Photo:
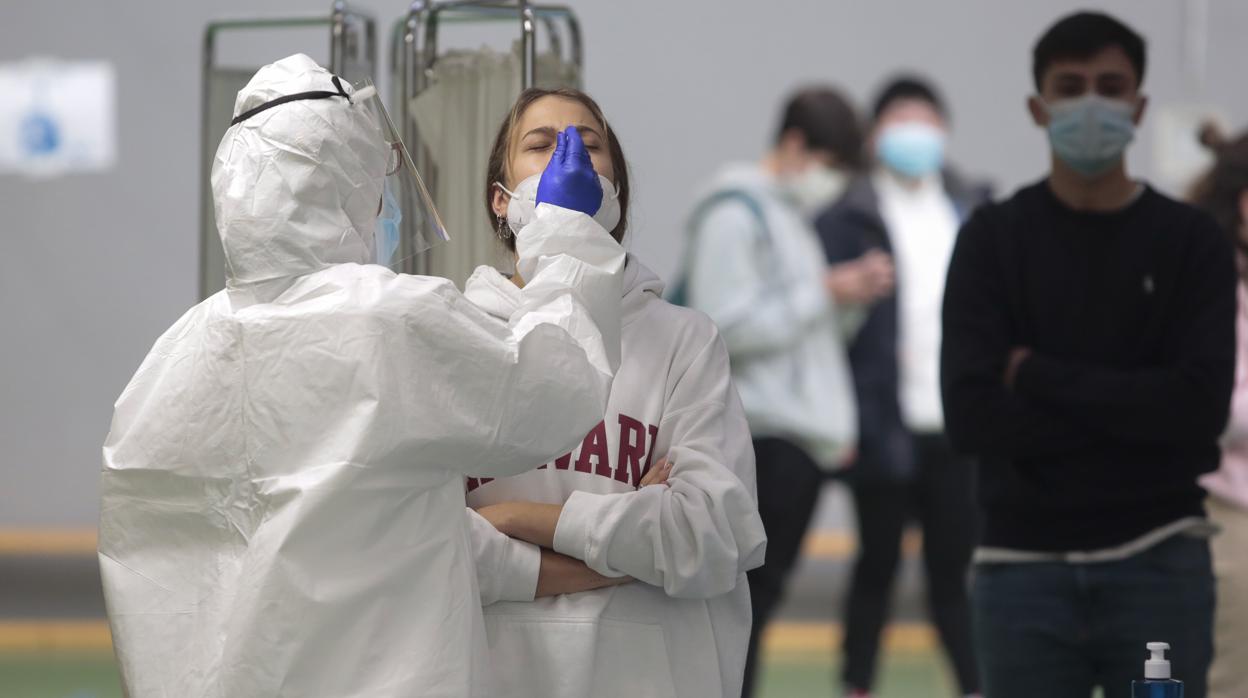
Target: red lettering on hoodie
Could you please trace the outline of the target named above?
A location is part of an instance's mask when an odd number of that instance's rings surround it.
[[[466,492],[470,492],[494,480],[494,478],[485,477],[481,478],[469,477],[466,480]]]
[[[605,420],[593,428],[582,443],[580,454],[575,467],[578,472],[593,472],[599,476],[611,477],[611,470],[607,448],[607,440],[605,426]],[[591,459],[593,462],[593,470],[591,470]]]
[[[614,477],[618,481],[622,483],[629,483],[636,487],[640,481],[647,450],[647,442],[645,425],[639,421],[621,413],[618,417],[620,429],[618,454]]]
[[[578,451],[566,454],[553,461],[554,470],[568,470],[573,468],[573,457],[576,456],[575,470],[614,479],[619,482],[637,487],[652,465],[655,446],[659,429],[654,425],[646,425],[638,420],[623,414],[619,414],[620,439],[615,467],[613,471],[609,455],[605,421],[601,422],[590,431],[583,441]],[[470,492],[494,480],[494,478],[467,477],[465,481],[466,492]],[[548,469],[552,463],[539,465],[536,469]]]

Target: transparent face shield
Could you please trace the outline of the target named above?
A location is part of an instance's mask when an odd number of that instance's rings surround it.
[[[351,99],[354,107],[366,110],[377,129],[378,137],[388,147],[384,186],[378,207],[378,215],[374,232],[375,262],[402,272],[406,261],[442,242],[449,240],[449,235],[433,203],[432,199],[375,86],[367,79],[355,84]]]

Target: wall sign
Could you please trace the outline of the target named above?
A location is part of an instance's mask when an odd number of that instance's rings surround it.
[[[106,172],[116,164],[116,78],[112,64],[104,61],[62,61],[46,59],[31,59],[0,65],[0,136],[0,174],[23,174],[35,177],[50,177],[73,172]]]

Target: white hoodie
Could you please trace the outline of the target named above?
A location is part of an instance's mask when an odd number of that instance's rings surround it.
[[[715,326],[703,314],[662,301],[662,281],[630,255],[625,269],[620,365],[603,420],[575,451],[525,474],[499,479],[469,479],[467,501],[472,507],[517,500],[565,505],[554,535],[554,550],[585,561],[593,570],[608,576],[631,576],[638,581],[599,590],[534,600],[540,557],[537,547],[507,537],[469,509],[492,666],[508,697],[739,696],[751,621],[750,601],[745,572],[762,564],[766,538],[757,510],[753,451],[746,418],[730,378],[727,352]],[[500,319],[509,316],[519,299],[519,289],[492,268],[481,267],[466,284],[466,296]],[[646,469],[665,456],[675,463],[668,486],[636,487]]]

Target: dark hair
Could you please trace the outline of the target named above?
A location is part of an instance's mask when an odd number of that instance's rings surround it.
[[[911,75],[904,75],[896,77],[889,81],[879,93],[874,103],[872,114],[873,120],[878,121],[885,110],[895,102],[903,99],[920,100],[929,103],[943,118],[947,119],[948,115],[943,101],[934,87],[924,79]]]
[[[1207,173],[1200,178],[1189,195],[1191,202],[1211,214],[1218,224],[1231,238],[1237,248],[1248,251],[1248,246],[1241,239],[1240,232],[1245,222],[1240,205],[1240,198],[1248,189],[1248,131],[1231,140],[1222,142],[1211,138],[1207,144],[1215,151],[1216,162]]]
[[[620,221],[610,233],[614,239],[621,242],[627,226],[627,219],[630,191],[627,163],[619,141],[596,101],[582,91],[569,88],[548,89],[544,88],[528,88],[521,93],[500,126],[488,159],[484,198],[487,214],[496,229],[507,224],[505,217],[498,216],[493,209],[493,194],[495,182],[504,182],[515,129],[524,114],[531,105],[543,97],[554,96],[578,102],[587,108],[604,130],[604,136],[614,169],[614,182],[618,190],[618,200],[620,208]],[[501,237],[504,244],[511,251],[515,252],[515,238],[511,235]]]
[[[1086,60],[1105,49],[1116,46],[1124,51],[1135,70],[1137,88],[1143,81],[1146,62],[1146,51],[1145,40],[1128,26],[1106,14],[1094,12],[1079,12],[1060,19],[1043,34],[1034,47],[1032,71],[1036,89],[1041,91],[1044,73],[1054,62],[1065,59]]]
[[[850,169],[860,167],[862,156],[862,131],[858,116],[848,100],[837,90],[824,86],[803,88],[791,96],[785,106],[776,138],[777,143],[789,132],[795,130],[804,137],[808,149],[827,151],[834,155],[839,163]]]

